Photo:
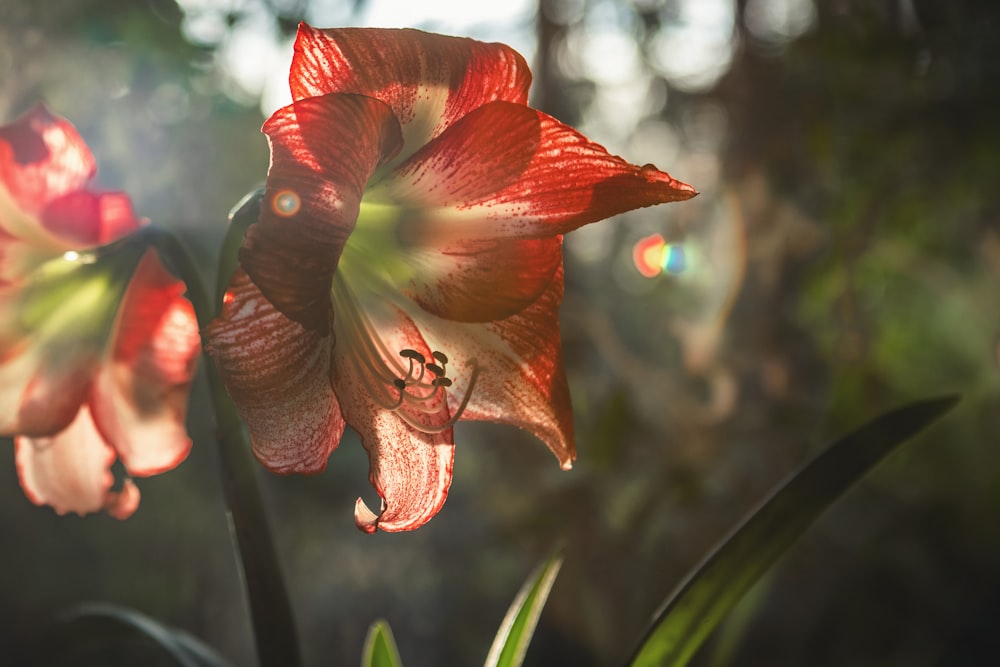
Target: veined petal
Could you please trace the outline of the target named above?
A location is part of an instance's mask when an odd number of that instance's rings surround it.
[[[15,439],[16,463],[20,483],[27,497],[37,505],[51,505],[58,514],[73,512],[81,515],[106,509],[116,518],[125,519],[134,512],[139,502],[139,491],[128,479],[121,491],[112,491],[113,479],[110,468],[115,459],[115,452],[102,438],[91,418],[88,408],[83,406],[70,426],[51,437],[32,438],[20,436]]]
[[[533,434],[545,443],[557,458],[564,469],[570,468],[575,457],[572,414],[568,385],[563,364],[559,330],[558,307],[563,295],[563,272],[560,266],[546,289],[534,303],[512,316],[495,322],[468,324],[443,321],[432,316],[413,317],[429,345],[448,354],[451,385],[448,404],[455,409],[459,400],[471,390],[471,397],[461,416],[462,420],[478,420],[509,424]]]
[[[318,472],[325,468],[328,455],[338,446],[344,427],[339,405],[330,383],[330,338],[305,328],[281,314],[266,298],[242,270],[238,269],[230,285],[223,311],[205,330],[207,351],[213,358],[225,384],[250,432],[254,453],[265,466],[277,473]]]
[[[400,378],[405,376],[402,360],[390,356],[402,350],[412,350],[432,360],[432,353],[409,318],[389,303],[362,295],[363,301],[369,308],[363,313],[338,310],[338,340],[345,342],[334,347],[333,384],[346,420],[359,434],[369,456],[371,482],[382,499],[381,512],[375,515],[359,498],[354,515],[358,526],[364,532],[412,530],[426,523],[439,511],[447,496],[451,481],[454,453],[453,434],[446,390],[442,388],[401,396],[400,392],[412,390],[398,388],[378,373],[395,367]],[[348,329],[358,324],[357,317],[366,317],[377,340],[359,341],[360,332]],[[386,403],[398,399],[400,404],[394,409],[387,409]]]
[[[441,245],[453,240],[508,238],[533,238],[557,235],[635,208],[688,199],[697,194],[693,188],[648,165],[641,168],[613,155],[568,126],[537,110],[505,102],[494,102],[474,110],[371,187],[365,197],[375,201],[389,201],[417,212],[409,218],[406,237],[421,245]]]
[[[370,402],[364,407],[353,393],[344,403],[348,417],[356,426],[369,454],[371,483],[383,501],[380,513],[376,514],[359,498],[356,504],[355,518],[358,528],[371,534],[379,529],[388,532],[396,532],[413,530],[423,525],[436,515],[446,500],[451,483],[455,448],[451,429],[442,434],[429,434],[418,431],[401,420],[397,415]]]
[[[192,305],[182,297],[184,285],[170,275],[162,265],[155,251],[149,249],[140,262],[127,290],[121,307],[112,354],[97,376],[89,405],[98,429],[116,451],[130,474],[140,476],[156,474],[174,467],[187,456],[191,446],[185,427],[188,395],[201,342]]]
[[[329,330],[329,294],[332,277],[346,241],[356,223],[362,192],[371,174],[380,163],[395,153],[400,144],[399,126],[388,106],[376,99],[354,95],[328,95],[302,100],[275,112],[263,127],[271,145],[272,155],[260,220],[249,228],[239,255],[241,264],[266,297],[288,317],[323,335]]]
[[[328,93],[356,93],[380,99],[390,106],[402,125],[405,144],[401,157],[405,157],[475,108],[498,99],[525,105],[532,76],[524,58],[506,45],[438,35],[411,29],[344,28],[321,30],[300,23],[290,75],[291,96],[296,100]]]
[[[504,239],[473,241],[454,241],[443,247],[410,246],[402,253],[415,274],[405,292],[427,311],[445,319],[462,322],[484,322],[504,319],[518,312],[536,300],[549,284],[562,262],[562,237],[527,239]]]

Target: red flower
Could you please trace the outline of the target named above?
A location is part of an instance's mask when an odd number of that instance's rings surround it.
[[[263,126],[273,150],[262,214],[248,231],[223,315],[208,328],[209,348],[249,429],[257,458],[277,473],[320,471],[338,444],[346,421],[359,432],[370,457],[372,483],[384,501],[377,517],[359,498],[355,519],[362,530],[409,530],[424,524],[441,508],[450,484],[454,450],[452,427],[457,420],[485,420],[516,425],[540,437],[567,469],[574,459],[571,407],[561,356],[557,311],[563,292],[562,233],[634,208],[690,198],[695,190],[650,166],[633,166],[526,103],[531,75],[523,58],[508,47],[410,30],[349,29],[321,30],[300,26],[290,78],[294,102],[274,114]]]
[[[138,507],[139,491],[129,478],[115,491],[110,466],[119,458],[130,476],[147,476],[171,469],[187,456],[190,446],[184,424],[187,396],[200,343],[192,306],[182,298],[183,285],[168,274],[153,251],[130,247],[113,250],[97,248],[140,227],[127,197],[119,193],[98,193],[86,188],[95,173],[94,157],[71,125],[39,106],[16,122],[0,128],[0,404],[8,407],[0,416],[0,433],[14,435],[18,474],[26,495],[37,504],[49,504],[59,513],[91,513],[102,508],[118,518],[126,518]]]

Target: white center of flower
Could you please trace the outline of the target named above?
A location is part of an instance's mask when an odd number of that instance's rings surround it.
[[[398,227],[406,212],[402,207],[386,204],[369,204],[363,202],[357,223],[344,248],[333,281],[331,292],[334,309],[336,344],[345,346],[350,352],[346,355],[365,384],[365,390],[379,406],[397,413],[409,426],[426,433],[444,432],[458,420],[468,404],[479,370],[474,360],[469,379],[460,403],[452,408],[452,415],[442,422],[439,415],[448,408],[447,392],[454,382],[447,375],[448,357],[441,351],[432,351],[429,360],[423,353],[410,348],[392,349],[380,334],[379,321],[387,322],[381,327],[394,326],[399,314],[392,312],[405,297],[401,290],[414,279],[415,271],[406,261],[405,244],[398,238]]]

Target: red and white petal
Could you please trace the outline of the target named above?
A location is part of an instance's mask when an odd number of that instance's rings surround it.
[[[42,105],[38,105],[13,123],[0,127],[0,180],[25,212],[37,214],[52,200],[65,194],[82,188],[96,173],[96,165],[90,150],[72,125],[64,119],[52,114]]]
[[[338,310],[338,344],[334,350],[333,384],[346,420],[359,434],[370,460],[370,481],[382,499],[381,512],[375,515],[360,498],[356,506],[355,519],[360,530],[371,533],[378,529],[390,532],[412,530],[429,521],[440,509],[446,500],[452,477],[454,444],[446,393],[443,388],[433,392],[411,388],[406,391],[430,397],[420,404],[407,398],[396,410],[387,409],[386,404],[399,397],[399,390],[373,372],[373,364],[379,364],[383,370],[399,363],[399,359],[370,356],[378,353],[374,345],[391,354],[409,348],[431,359],[431,352],[410,319],[401,311],[384,301],[374,301],[361,294],[370,309],[364,315],[375,328],[379,341],[361,341],[347,330],[351,323],[341,321],[360,314]],[[427,430],[441,430],[435,434]]]
[[[532,77],[524,57],[506,45],[438,35],[411,29],[385,29],[345,28],[321,30],[300,24],[290,75],[293,100],[331,93],[355,93],[380,99],[391,106],[402,126],[405,145],[401,158],[412,153],[472,110],[497,99],[525,105]]]
[[[260,220],[249,228],[239,255],[241,264],[266,297],[288,317],[323,335],[329,330],[329,294],[332,278],[345,243],[356,224],[362,193],[371,174],[382,161],[395,153],[400,144],[398,124],[388,106],[374,99],[353,95],[328,95],[303,100],[276,111],[262,129],[268,135],[272,156]]]
[[[56,249],[68,247],[66,242],[42,223],[42,213],[51,202],[84,188],[96,171],[94,159],[85,143],[69,122],[50,113],[43,106],[39,105],[13,123],[0,128],[0,227],[12,235],[36,246]]]
[[[428,344],[449,356],[448,375],[454,383],[449,391],[449,405],[455,411],[464,396],[471,391],[470,400],[461,415],[461,420],[479,420],[513,425],[533,434],[545,443],[557,458],[564,469],[570,468],[575,457],[572,414],[569,391],[562,358],[558,311],[563,292],[563,272],[560,266],[545,291],[534,303],[512,317],[482,324],[449,323],[433,317],[414,317]]]
[[[441,434],[429,434],[421,432],[402,421],[396,413],[385,410],[371,402],[361,406],[358,395],[344,400],[345,412],[351,424],[356,427],[369,454],[371,483],[382,499],[382,508],[378,514],[371,511],[360,497],[356,503],[355,518],[358,528],[371,534],[378,529],[389,532],[413,530],[423,525],[436,515],[446,500],[451,482],[455,448],[451,429]]]
[[[285,317],[268,301],[242,270],[237,270],[226,296],[222,314],[206,327],[206,349],[213,359],[238,411],[248,426],[255,456],[267,467],[276,473],[315,472],[323,470],[330,454],[339,444],[344,427],[339,405],[330,383],[331,340]]]
[[[503,319],[517,313],[536,300],[551,282],[556,271],[562,263],[562,236],[533,239],[500,239],[462,242],[456,241],[442,247],[412,245],[404,251],[405,260],[415,274],[405,292],[427,311],[445,319],[463,322],[485,322]]]
[[[455,240],[544,237],[557,235],[632,209],[692,198],[697,191],[650,165],[639,167],[611,154],[570,127],[535,109],[505,102],[493,102],[470,113],[370,188],[366,195],[374,201],[388,201],[417,211],[408,234],[417,242],[427,245],[443,245]]]
[[[175,467],[188,455],[191,445],[185,426],[188,397],[201,344],[192,304],[183,298],[184,284],[167,273],[154,250],[148,250],[135,271],[122,303],[111,357],[97,375],[90,401],[91,410],[99,430],[116,451],[131,475],[142,476],[156,474]]]
[[[112,491],[113,477],[109,469],[115,460],[114,450],[104,441],[94,424],[88,408],[84,405],[69,426],[52,437],[33,438],[20,436],[15,439],[16,463],[20,483],[27,497],[37,505],[50,505],[59,515],[73,512],[82,515],[107,508],[113,516],[123,519],[135,512],[139,499],[138,490],[129,481],[120,492]]]

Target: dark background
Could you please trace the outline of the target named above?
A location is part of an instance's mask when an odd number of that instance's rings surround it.
[[[695,659],[699,665],[975,665],[989,663],[1000,647],[1000,473],[997,333],[1000,329],[1000,5],[993,2],[910,0],[702,0],[724,17],[706,34],[690,2],[663,0],[541,0],[539,10],[505,25],[479,26],[480,35],[528,46],[535,73],[534,103],[637,163],[653,162],[703,192],[692,202],[637,212],[568,236],[563,331],[578,432],[578,465],[568,473],[529,435],[493,425],[460,425],[453,491],[440,516],[412,534],[365,536],[354,529],[351,513],[357,495],[373,501],[363,450],[349,435],[320,476],[278,478],[260,470],[309,665],[357,664],[368,624],[388,618],[407,667],[479,664],[518,585],[537,562],[563,544],[566,558],[526,664],[616,665],[627,657],[659,602],[712,545],[776,483],[831,439],[901,402],[961,391],[961,407],[886,462],[826,514],[752,593]],[[287,41],[302,16],[322,26],[359,21],[367,2],[216,0],[185,10],[168,0],[7,1],[0,8],[0,120],[6,123],[40,100],[75,123],[98,157],[101,186],[129,191],[140,214],[180,232],[202,262],[209,282],[228,207],[263,180],[268,165],[259,92],[235,82],[224,54],[239,53],[234,36],[254,24]],[[200,384],[191,407],[192,455],[177,471],[140,481],[143,503],[132,519],[59,517],[30,503],[19,490],[9,441],[0,445],[8,461],[0,466],[0,664],[25,664],[54,613],[85,600],[125,604],[201,637],[237,664],[253,664],[249,627],[228,539],[205,398]],[[634,272],[631,245],[653,231],[685,245],[688,271],[647,281]],[[218,27],[214,39],[190,36],[194,18]],[[444,14],[416,27],[446,29]],[[700,66],[683,58],[698,52],[712,56]]]

